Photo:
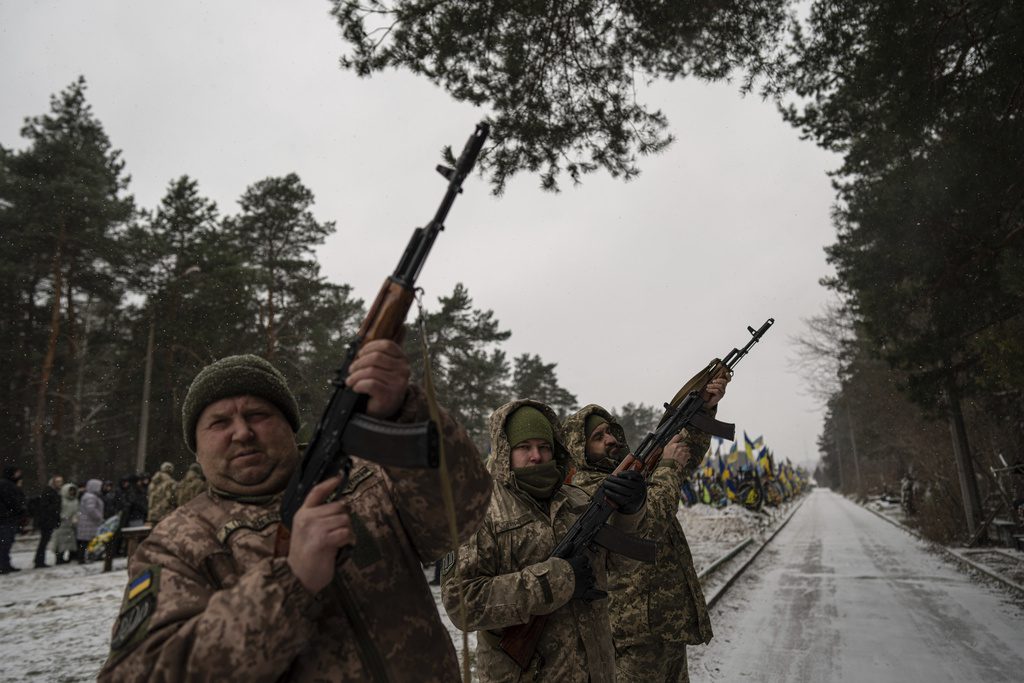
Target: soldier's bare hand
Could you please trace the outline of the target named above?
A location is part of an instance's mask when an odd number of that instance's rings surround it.
[[[684,441],[686,434],[684,430],[672,438],[666,445],[663,451],[663,459],[670,460],[676,462],[680,468],[685,469],[687,465],[692,457],[689,447]]]
[[[287,561],[292,571],[306,589],[315,594],[328,585],[334,578],[338,550],[352,544],[356,541],[350,518],[343,503],[339,501],[324,503],[330,494],[341,482],[341,476],[335,476],[313,487],[294,517]]]
[[[720,378],[710,381],[700,397],[706,402],[707,407],[711,407],[718,404],[725,394],[729,378]]]
[[[375,340],[364,344],[350,366],[346,384],[355,391],[369,396],[367,411],[370,416],[387,419],[397,413],[403,402],[411,373],[408,360],[400,346],[391,340]]]

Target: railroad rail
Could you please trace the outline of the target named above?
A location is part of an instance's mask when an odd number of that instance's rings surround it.
[[[709,610],[724,596],[726,592],[745,571],[762,551],[788,523],[806,500],[806,496],[801,496],[800,501],[787,513],[785,518],[776,526],[766,538],[757,545],[753,552],[745,556],[741,564],[734,569],[729,566],[733,559],[737,558],[743,551],[755,543],[755,538],[751,536],[745,539],[711,563],[697,575],[704,586],[709,578],[717,576],[719,572],[729,570],[724,581],[716,586],[712,594],[705,599]]]
[[[917,531],[884,514],[863,504],[863,508],[912,536],[940,550],[955,562],[970,567],[1010,589],[1019,595],[1024,597],[1024,585],[1023,585],[966,556],[969,555],[997,552],[1018,562],[1023,562],[1020,558],[999,549],[986,548],[966,549],[954,549],[929,540],[924,537]]]

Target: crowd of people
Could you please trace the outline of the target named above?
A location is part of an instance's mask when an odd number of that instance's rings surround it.
[[[103,525],[113,528],[137,527],[156,524],[179,505],[186,503],[205,489],[205,481],[198,464],[191,465],[180,482],[173,477],[173,464],[166,461],[152,478],[147,473],[122,477],[117,486],[109,480],[90,479],[81,483],[67,482],[61,474],[52,476],[39,494],[29,498],[23,492],[23,471],[15,466],[6,467],[0,480],[0,574],[8,574],[22,570],[11,563],[10,553],[14,540],[19,533],[27,533],[34,528],[40,534],[33,564],[36,569],[48,568],[47,551],[51,552],[57,565],[73,562],[85,563],[92,559],[88,550]],[[123,555],[123,546],[115,549]]]

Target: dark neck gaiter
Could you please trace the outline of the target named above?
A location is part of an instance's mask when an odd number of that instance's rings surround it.
[[[549,500],[562,482],[563,475],[556,462],[552,460],[544,464],[518,468],[510,468],[518,488],[522,490],[537,500]]]

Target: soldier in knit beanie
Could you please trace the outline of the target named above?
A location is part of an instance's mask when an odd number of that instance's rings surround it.
[[[515,410],[507,419],[505,429],[509,444],[513,448],[524,441],[534,438],[543,439],[550,445],[554,444],[553,430],[551,424],[541,411],[534,407],[526,405]]]
[[[207,366],[195,377],[187,393],[182,410],[182,421],[185,441],[191,452],[196,452],[196,426],[200,415],[207,406],[219,400],[233,396],[250,395],[262,398],[275,405],[281,412],[295,433],[300,427],[298,403],[287,385],[285,378],[270,362],[256,355],[246,354],[226,357]]]

